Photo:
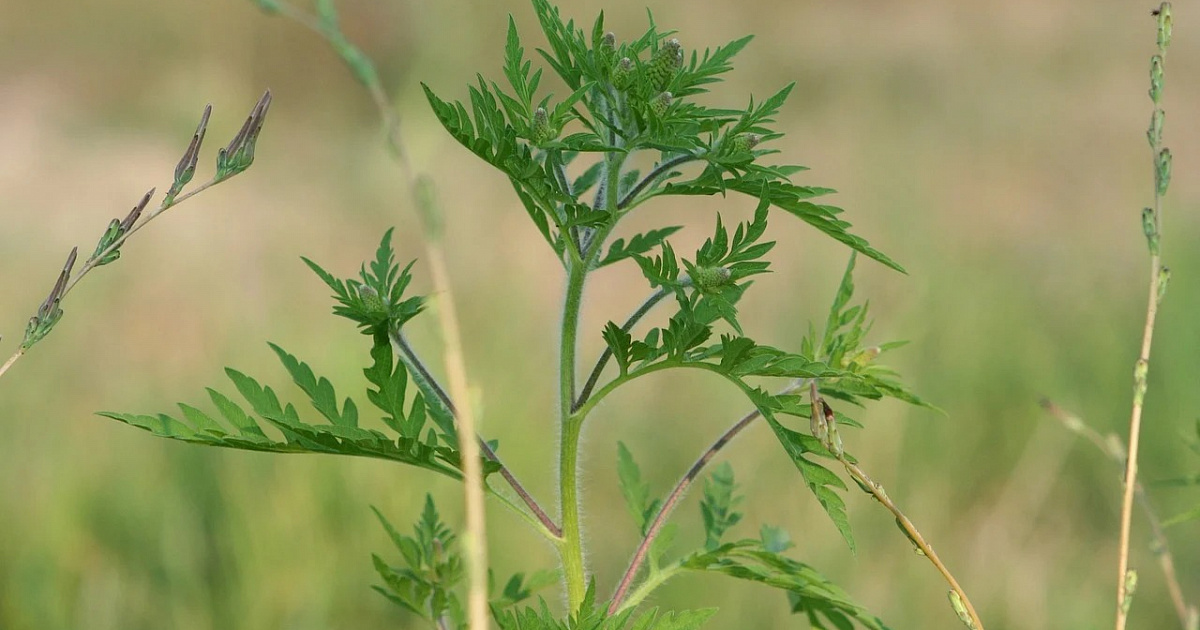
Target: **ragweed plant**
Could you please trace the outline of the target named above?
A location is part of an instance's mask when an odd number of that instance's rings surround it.
[[[902,530],[948,579],[953,609],[968,628],[983,628],[968,597],[910,521],[848,451],[846,431],[863,426],[848,414],[867,401],[889,397],[924,406],[878,359],[898,343],[868,344],[868,307],[854,302],[852,273],[858,253],[901,272],[901,266],[851,232],[839,208],[816,201],[834,191],[792,181],[805,167],[773,163],[776,119],[794,84],[742,106],[712,107],[695,99],[720,82],[751,37],[699,52],[653,22],[637,39],[622,41],[604,27],[603,13],[586,32],[545,0],[532,2],[548,47],[535,51],[545,67],[536,69],[511,17],[504,51],[503,84],[478,76],[464,101],[443,98],[444,88],[421,85],[436,118],[453,138],[508,179],[518,203],[557,261],[564,278],[557,381],[546,385],[545,395],[558,397],[557,417],[541,420],[559,432],[557,515],[546,509],[503,464],[496,446],[470,428],[462,370],[451,370],[445,386],[405,338],[405,326],[424,311],[428,298],[409,293],[416,261],[400,266],[388,232],[358,275],[344,279],[304,259],[333,294],[335,315],[351,320],[368,339],[365,404],[338,395],[332,383],[276,344],[269,346],[322,419],[314,422],[260,381],[232,368],[225,371],[244,403],[209,388],[215,414],[181,403],[179,415],[102,414],[162,436],[206,445],[284,453],[325,453],[386,459],[466,481],[514,512],[558,550],[560,566],[499,581],[488,578],[480,521],[468,525],[468,549],[442,520],[431,497],[409,536],[378,515],[399,553],[399,566],[376,556],[382,595],[439,628],[485,627],[487,613],[500,628],[697,628],[717,611],[712,607],[667,612],[640,606],[659,586],[684,573],[711,572],[783,590],[790,608],[815,627],[882,629],[886,625],[812,567],[787,555],[792,539],[782,528],[761,524],[755,536],[736,536],[742,499],[728,461],[706,470],[735,436],[761,418],[851,550],[855,548],[838,469],[894,514]],[[745,397],[751,409],[702,453],[675,487],[662,497],[643,480],[631,448],[617,444],[620,486],[642,540],[616,585],[599,585],[584,561],[587,540],[580,527],[580,434],[601,403],[632,381],[671,369],[714,373]],[[853,250],[822,330],[810,325],[796,351],[764,345],[748,335],[739,318],[739,303],[755,277],[770,270],[769,220],[796,217]],[[440,246],[442,217],[424,180],[407,163],[373,65],[340,31],[332,1],[318,1],[313,16],[279,0],[256,0],[266,12],[294,17],[327,39],[388,115],[391,146],[408,174],[429,235],[432,274],[444,277]],[[621,232],[622,221],[660,197],[718,195],[753,209],[753,219],[733,225],[713,216],[711,236],[691,254],[679,253],[670,240],[681,226],[664,225],[635,235]],[[588,278],[599,269],[616,264],[637,265],[647,283],[647,297],[632,315],[596,330],[582,330],[579,319]],[[703,481],[700,511],[705,541],[690,547],[674,539],[670,519],[687,489]],[[566,595],[566,612],[528,602],[540,588],[559,582]],[[599,336],[607,347],[591,361],[577,351],[581,335]],[[560,82],[558,99],[547,88],[551,75]]]

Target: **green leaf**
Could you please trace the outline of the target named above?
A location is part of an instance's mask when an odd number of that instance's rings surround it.
[[[363,429],[347,423],[350,418],[358,418],[352,404],[336,415],[332,387],[325,389],[304,365],[293,358],[285,361],[293,375],[313,391],[314,405],[318,404],[342,422],[330,418],[331,424],[310,424],[303,422],[292,404],[283,405],[270,387],[265,387],[243,373],[227,368],[226,373],[258,417],[274,426],[284,436],[282,441],[269,437],[262,429],[259,421],[231,399],[209,388],[209,395],[225,424],[193,407],[182,404],[183,420],[161,414],[157,416],[103,412],[99,415],[141,428],[160,436],[195,443],[244,450],[284,453],[321,453],[384,459],[427,469],[461,480],[461,460],[459,452],[452,448],[427,444],[414,437],[390,438],[379,431]],[[495,463],[484,464],[486,475],[496,471]]]
[[[665,612],[660,614],[656,607],[641,614],[638,618],[634,620],[630,630],[694,630],[702,625],[715,615],[718,609],[712,608],[674,612]]]
[[[621,375],[626,375],[632,360],[632,337],[626,330],[611,321],[607,323],[603,332],[603,337],[613,357],[617,361],[619,369]]]
[[[836,474],[805,456],[812,454],[828,456],[828,451],[821,446],[816,438],[800,434],[785,427],[775,420],[773,411],[760,404],[756,404],[759,410],[767,421],[786,452],[802,475],[806,484],[815,496],[853,552],[856,548],[847,514],[844,500],[836,493],[835,489],[847,490],[846,484]]]
[[[887,630],[887,626],[880,619],[852,601],[849,595],[812,567],[765,548],[760,540],[743,540],[692,554],[682,560],[681,567],[687,570],[719,573],[735,578],[755,582],[786,591],[794,613],[805,614],[812,628],[827,628],[826,620],[838,629],[852,628],[855,623],[870,630]]]
[[[1167,527],[1194,520],[1200,519],[1200,505],[1197,506],[1189,510],[1167,519],[1162,523],[1163,527]]]
[[[403,437],[419,439],[427,417],[424,399],[419,393],[413,402],[411,413],[406,413],[404,408],[408,378],[408,372],[402,362],[395,360],[389,336],[383,333],[376,335],[371,353],[374,363],[368,368],[364,369],[364,373],[370,383],[376,386],[376,389],[368,389],[367,394],[369,401],[387,414],[383,418],[385,423]]]
[[[670,226],[664,228],[656,229],[631,237],[627,244],[624,238],[619,238],[612,242],[607,253],[596,266],[597,269],[637,255],[642,255],[663,244],[666,239],[681,229],[681,226]]]
[[[678,98],[708,91],[700,86],[719,82],[718,76],[733,69],[731,59],[753,39],[753,35],[748,35],[710,52],[707,48],[700,59],[693,50],[690,62],[681,72],[672,84],[673,92]]]
[[[291,375],[293,380],[309,397],[314,407],[333,424],[357,428],[357,410],[352,400],[347,397],[342,411],[339,412],[335,391],[330,381],[323,377],[317,378],[309,366],[273,343],[268,343],[271,348]]]
[[[704,495],[700,505],[706,537],[705,548],[710,549],[717,548],[724,533],[739,522],[743,515],[734,509],[745,498],[733,495],[736,489],[732,467],[728,462],[724,462],[712,471],[706,480],[704,488]]]
[[[376,590],[392,601],[430,621],[439,622],[444,619],[452,623],[453,627],[461,627],[465,622],[465,614],[455,592],[465,575],[465,565],[457,546],[457,537],[441,520],[431,497],[427,494],[422,516],[413,529],[413,536],[406,536],[399,533],[376,508],[372,508],[405,563],[406,567],[391,567],[378,555],[373,556],[375,568],[386,584],[382,587],[376,586]]]
[[[651,500],[649,494],[649,486],[642,480],[640,471],[630,452],[622,442],[618,442],[618,473],[621,490],[626,502],[627,507],[637,526],[640,533],[645,534],[652,517],[656,514],[661,503],[658,499]]]

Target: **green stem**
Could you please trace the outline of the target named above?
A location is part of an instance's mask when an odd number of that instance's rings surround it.
[[[564,301],[560,355],[560,504],[562,528],[562,541],[559,548],[571,612],[578,610],[586,593],[586,581],[580,525],[580,510],[578,490],[578,449],[583,416],[573,417],[571,413],[576,381],[576,351],[582,296],[587,267],[585,262],[569,265],[566,292]]]
[[[628,596],[615,610],[610,610],[610,614],[619,614],[631,608],[635,608],[655,590],[684,570],[677,562],[673,566],[657,571],[651,571],[644,581],[634,590]]]

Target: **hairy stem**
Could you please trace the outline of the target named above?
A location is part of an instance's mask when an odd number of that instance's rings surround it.
[[[1162,570],[1169,594],[1183,630],[1192,630],[1192,620],[1200,615],[1200,609],[1186,601],[1177,576],[1173,556],[1161,521],[1153,507],[1143,484],[1139,480],[1135,485],[1135,493],[1137,501],[1151,528],[1153,540],[1152,547]],[[1068,412],[1049,400],[1042,400],[1042,407],[1069,430],[1085,438],[1095,446],[1120,468],[1124,470],[1126,454],[1123,448],[1114,450],[1114,446],[1123,446],[1118,442],[1111,444],[1097,431],[1077,416]]]
[[[564,302],[561,332],[559,381],[560,411],[560,429],[559,480],[562,541],[559,547],[570,610],[577,611],[582,602],[587,588],[580,525],[580,510],[578,488],[578,455],[580,434],[583,418],[572,416],[572,404],[575,394],[577,340],[583,289],[586,276],[586,263],[574,263],[569,266]]]
[[[484,457],[498,465],[500,474],[529,510],[547,534],[554,538],[561,538],[562,530],[549,516],[528,490],[520,482],[492,448],[482,437],[478,437],[479,448]],[[400,331],[393,331],[391,336],[394,343],[400,351],[405,364],[411,370],[418,373],[449,412],[457,417],[457,411],[451,399],[432,375]]]

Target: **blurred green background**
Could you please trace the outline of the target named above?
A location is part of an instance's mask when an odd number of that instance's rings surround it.
[[[123,216],[148,187],[166,185],[205,102],[215,106],[198,181],[266,86],[276,98],[251,171],[173,210],[124,247],[124,259],[87,279],[65,305],[65,321],[0,382],[0,629],[419,628],[372,591],[371,551],[394,555],[367,506],[374,503],[399,526],[415,520],[425,490],[434,490],[451,525],[462,522],[454,483],[383,462],[225,452],[172,443],[92,415],[97,409],[155,413],[204,399],[203,385],[225,388],[222,366],[232,365],[282,388],[288,381],[264,342],[273,341],[310,362],[348,393],[362,390],[367,341],[328,314],[327,290],[298,260],[303,254],[348,275],[393,225],[402,260],[425,255],[406,189],[382,145],[374,107],[324,43],[289,21],[264,16],[249,2],[6,0],[0,6],[0,353],[10,354],[72,245],[89,251],[108,219]],[[890,361],[946,416],[887,402],[860,414],[868,429],[846,436],[850,448],[922,529],[973,596],[989,628],[1093,628],[1111,623],[1120,478],[1111,463],[1042,414],[1036,401],[1047,394],[1101,431],[1124,431],[1144,307],[1147,259],[1138,211],[1151,200],[1146,67],[1155,42],[1151,3],[1106,2],[743,2],[657,3],[654,16],[691,50],[757,34],[715,101],[736,107],[794,80],[800,84],[779,117],[784,159],[813,167],[799,181],[832,187],[859,235],[909,268],[907,277],[862,260],[857,279],[876,316],[873,340],[911,339]],[[422,101],[418,81],[459,99],[476,71],[498,78],[506,13],[513,13],[530,49],[543,41],[526,2],[342,0],[343,27],[376,61],[402,115],[404,139],[417,166],[435,180],[448,215],[450,262],[473,382],[480,391],[485,432],[501,440],[501,455],[543,501],[552,505],[554,368],[560,284],[557,267],[505,183],[442,132]],[[1200,11],[1180,2],[1166,76],[1167,144],[1175,150],[1174,181],[1166,205],[1166,253],[1175,278],[1160,318],[1143,443],[1143,475],[1151,480],[1198,469],[1180,440],[1200,415],[1199,208]],[[726,451],[749,498],[740,535],[754,535],[761,521],[786,526],[798,544],[793,553],[826,572],[896,628],[958,628],[938,577],[872,501],[855,492],[848,499],[861,550],[851,556],[765,428],[759,425]],[[584,472],[589,559],[606,594],[637,541],[615,483],[615,441],[627,442],[659,494],[745,406],[736,393],[689,374],[638,381],[602,408],[586,429]],[[773,224],[775,274],[761,278],[741,310],[748,335],[793,348],[810,319],[822,318],[849,251],[782,214]],[[778,593],[713,576],[679,578],[654,599],[662,607],[721,606],[712,628],[805,627]],[[603,322],[624,317],[646,293],[632,263],[590,284],[582,353],[596,356]],[[685,252],[709,231],[716,210],[741,219],[753,204],[732,199],[658,203],[626,228],[690,222],[674,243]],[[506,512],[492,509],[491,560],[500,574],[546,567],[555,553]],[[1132,628],[1172,628],[1176,622],[1139,516],[1133,560],[1141,575]],[[644,30],[646,0],[578,0],[563,9],[589,25],[601,7],[619,38]],[[1170,530],[1184,589],[1200,601],[1200,524]],[[1163,516],[1194,506],[1198,493],[1156,489],[1153,498]],[[682,540],[700,540],[695,494],[678,514]],[[438,356],[433,317],[414,322],[415,343]],[[417,290],[429,292],[427,268],[417,263]]]

